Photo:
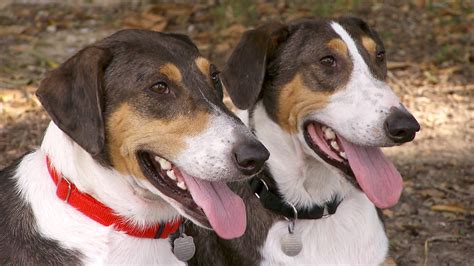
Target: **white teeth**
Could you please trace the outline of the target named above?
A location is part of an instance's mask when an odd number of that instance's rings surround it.
[[[336,141],[331,141],[331,143],[330,143],[332,147],[336,150],[339,150],[339,147]]]
[[[158,161],[162,169],[166,171],[166,170],[170,170],[171,168],[171,163],[168,161],[162,158],[158,158],[160,159]]]
[[[335,139],[336,136],[333,130],[329,128],[323,128],[324,136],[325,138],[330,140]]]
[[[342,158],[347,159],[346,153],[344,152],[340,152],[339,154]]]
[[[177,186],[183,190],[186,190],[187,188],[185,183],[183,182],[185,181],[179,181],[177,184]]]
[[[173,170],[170,170],[166,171],[167,176],[171,179],[174,180],[176,180],[177,179]]]

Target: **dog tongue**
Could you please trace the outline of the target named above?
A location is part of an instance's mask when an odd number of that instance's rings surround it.
[[[245,205],[242,199],[229,189],[227,185],[223,182],[209,182],[190,176],[183,172],[181,172],[185,182],[196,204],[202,208],[210,223],[215,232],[222,238],[227,239],[236,238],[242,236],[246,228],[246,212]]]
[[[402,179],[400,174],[395,167],[392,162],[385,157],[380,148],[376,147],[367,147],[354,144],[346,140],[342,137],[338,135],[342,147],[346,154],[351,168],[356,178],[358,183],[369,199],[379,208],[387,208],[396,204],[401,194],[402,188]]]

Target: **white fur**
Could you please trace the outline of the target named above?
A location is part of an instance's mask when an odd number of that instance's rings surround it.
[[[303,251],[295,257],[288,257],[281,251],[280,240],[288,231],[286,221],[277,222],[271,227],[266,240],[261,249],[263,260],[262,265],[333,265],[340,264],[363,265],[377,265],[383,262],[388,251],[388,241],[382,224],[378,217],[373,203],[369,201],[365,194],[350,184],[340,171],[326,163],[309,148],[301,131],[294,134],[287,133],[277,124],[269,118],[261,101],[256,107],[254,113],[254,123],[258,139],[267,147],[271,154],[268,162],[269,168],[284,199],[298,207],[306,207],[326,202],[337,196],[343,199],[335,214],[326,219],[310,220],[299,220],[296,224],[296,234],[302,237]],[[329,104],[321,110],[316,110],[300,122],[299,129],[306,120],[315,120],[327,125],[352,142],[365,145],[393,145],[383,133],[383,123],[391,106],[400,106],[399,100],[386,84],[373,77],[349,34],[338,24],[334,22],[330,25],[347,45],[354,65],[353,72],[346,88],[331,96]],[[239,113],[243,119],[248,115],[246,111]]]
[[[375,209],[363,193],[354,190],[339,206],[336,213],[328,218],[316,220],[298,220],[295,227],[295,234],[302,239],[303,248],[300,254],[295,257],[286,256],[281,250],[280,239],[288,233],[288,224],[285,220],[275,223],[270,230],[265,243],[261,250],[263,257],[262,265],[375,265],[379,264],[384,260],[388,245],[387,239],[383,231],[383,227],[379,220]]]
[[[174,257],[171,251],[171,247],[168,239],[147,239],[131,237],[110,227],[106,227],[92,220],[59,199],[54,192],[56,188],[47,170],[45,156],[49,155],[53,164],[58,171],[62,173],[82,191],[90,194],[100,201],[131,221],[138,225],[148,225],[163,221],[167,221],[177,216],[177,212],[167,204],[149,199],[151,193],[137,186],[132,177],[122,175],[113,170],[105,168],[93,160],[91,156],[67,137],[64,133],[51,122],[40,149],[24,157],[17,171],[18,187],[25,200],[31,205],[36,221],[38,231],[46,237],[56,240],[66,248],[78,250],[84,255],[82,259],[85,264],[105,264],[142,265],[149,264],[172,265],[185,265]]]
[[[261,252],[263,258],[262,265],[323,265],[346,264],[373,265],[380,264],[384,259],[388,250],[388,242],[381,222],[378,217],[374,206],[363,193],[355,188],[336,169],[313,157],[314,151],[306,151],[305,142],[299,142],[298,137],[287,134],[274,122],[268,116],[260,102],[254,112],[254,118],[257,137],[267,148],[271,154],[268,162],[269,168],[285,199],[298,207],[311,206],[315,204],[321,204],[329,200],[335,195],[344,199],[338,208],[336,214],[325,219],[313,220],[299,220],[296,225],[296,234],[302,237],[303,245],[303,251],[297,256],[292,258],[287,256],[281,251],[280,240],[288,231],[288,223],[284,221],[275,223],[271,228]],[[247,112],[243,111],[240,116],[244,117]]]
[[[212,181],[234,181],[243,176],[240,172],[232,155],[232,150],[236,145],[238,141],[245,137],[250,138],[254,138],[248,129],[235,120],[231,119],[216,108],[214,111],[217,115],[212,115],[208,126],[207,130],[197,136],[191,137],[186,140],[186,148],[178,157],[174,162],[180,169],[193,176]]]
[[[385,82],[377,79],[372,75],[366,63],[360,54],[353,39],[338,23],[332,21],[331,26],[346,44],[353,63],[353,69],[350,79],[344,89],[337,92],[331,96],[329,104],[321,110],[316,111],[307,118],[310,120],[315,120],[329,126],[348,140],[354,143],[367,146],[392,146],[395,144],[385,135],[383,124],[389,114],[390,107],[400,107],[401,104],[399,99]]]

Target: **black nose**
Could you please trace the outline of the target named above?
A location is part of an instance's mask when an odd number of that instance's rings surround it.
[[[244,141],[237,144],[233,149],[233,153],[237,167],[244,175],[252,175],[258,173],[262,168],[265,162],[269,157],[269,152],[260,142],[256,141]]]
[[[404,143],[413,140],[416,134],[420,130],[420,126],[416,119],[405,109],[403,109],[392,107],[389,115],[385,121],[384,125],[385,131],[387,135],[390,139],[396,143]]]

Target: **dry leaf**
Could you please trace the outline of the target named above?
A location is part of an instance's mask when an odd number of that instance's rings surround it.
[[[389,209],[385,209],[382,211],[384,215],[385,216],[389,218],[393,218],[394,216],[394,211],[393,211]]]
[[[451,205],[445,204],[447,205],[435,205],[431,206],[431,210],[436,211],[443,212],[462,213],[464,213],[468,211],[464,208],[458,205]]]
[[[422,189],[424,190],[420,190],[418,193],[424,197],[440,198],[445,196],[446,195],[442,192],[438,190],[434,189]]]
[[[391,61],[387,63],[387,68],[390,70],[398,69],[402,69],[410,67],[414,63],[406,62],[399,62]]]

